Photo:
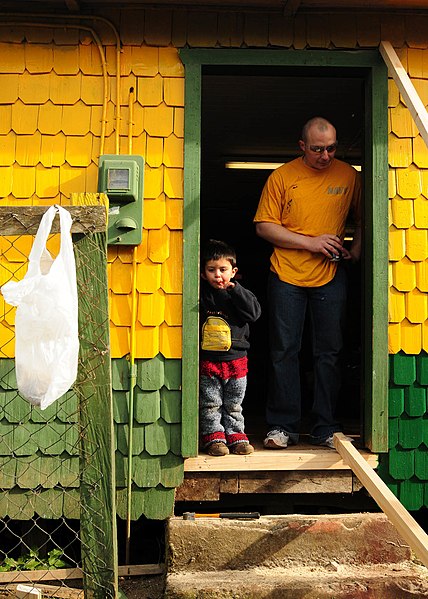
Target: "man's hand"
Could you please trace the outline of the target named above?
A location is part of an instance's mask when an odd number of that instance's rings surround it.
[[[307,237],[307,249],[313,253],[320,253],[330,258],[332,257],[332,254],[337,255],[343,254],[345,258],[345,253],[350,254],[343,247],[341,239],[336,235],[324,234],[319,236],[313,237]]]

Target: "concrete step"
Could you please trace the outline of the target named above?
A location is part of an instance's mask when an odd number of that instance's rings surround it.
[[[169,521],[167,539],[167,579],[165,595],[168,599],[232,599],[266,598],[275,599],[400,599],[428,597],[428,570],[414,559],[408,546],[383,514],[343,514],[318,516],[295,515],[262,517],[257,520],[242,520],[203,518],[192,520],[174,518]]]

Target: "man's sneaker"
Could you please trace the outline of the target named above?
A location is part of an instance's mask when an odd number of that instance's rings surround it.
[[[220,441],[216,441],[212,443],[206,448],[206,453],[211,456],[222,456],[227,455],[229,454],[229,450],[225,443]]]
[[[241,455],[246,455],[250,454],[254,452],[254,448],[252,445],[247,442],[239,442],[229,447],[232,454]]]
[[[283,449],[287,448],[289,441],[289,435],[283,431],[278,429],[274,429],[269,431],[263,443],[265,448],[272,449]]]
[[[335,449],[334,440],[334,436],[332,435],[330,436],[322,442],[317,445],[324,446],[325,446],[332,449]],[[353,442],[353,440],[351,437],[345,436],[344,436],[343,440]]]

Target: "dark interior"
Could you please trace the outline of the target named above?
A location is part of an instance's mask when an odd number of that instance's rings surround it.
[[[271,249],[269,244],[256,236],[252,221],[263,186],[271,170],[245,170],[224,168],[227,161],[253,161],[283,163],[299,155],[298,143],[302,126],[311,116],[324,116],[336,126],[339,146],[336,156],[355,165],[363,165],[364,131],[364,73],[335,68],[245,67],[214,66],[204,68],[202,90],[201,154],[201,243],[208,238],[223,239],[236,248],[238,258],[239,276],[242,283],[256,294],[262,306],[263,314],[259,321],[251,326],[248,386],[244,407],[247,433],[263,435],[264,429],[264,405],[268,390],[268,355],[266,287]],[[361,433],[361,294],[361,267],[347,264],[349,283],[348,320],[343,365],[343,383],[338,413],[347,433]],[[308,323],[301,355],[301,376],[304,417],[302,434],[309,431],[311,398],[311,353]]]

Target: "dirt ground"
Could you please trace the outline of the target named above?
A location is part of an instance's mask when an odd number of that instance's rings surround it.
[[[125,594],[127,599],[161,599],[164,597],[165,579],[165,575],[158,575],[154,576],[132,577],[126,579],[121,577],[119,580],[119,587]]]

